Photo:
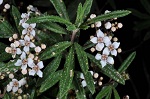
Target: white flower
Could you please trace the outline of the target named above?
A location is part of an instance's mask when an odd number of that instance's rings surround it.
[[[34,48],[35,46],[33,42],[30,42],[30,40],[29,36],[26,35],[24,38],[24,40],[19,40],[21,45],[24,46],[23,50],[27,53],[29,51],[29,47]]]
[[[29,71],[29,75],[35,76],[33,75],[37,74],[39,77],[43,77],[43,72],[39,69],[42,69],[44,66],[42,61],[39,62],[35,65],[34,63],[31,65],[28,66],[32,68],[33,69]]]
[[[3,0],[0,0],[0,6],[3,2]]]
[[[22,27],[25,29],[22,31],[23,36],[24,35],[28,33],[33,36],[35,36],[35,30],[34,29],[36,25],[36,23],[30,24],[26,23],[22,23]]]
[[[28,13],[22,13],[21,18],[22,18],[19,23],[20,26],[21,24],[26,22],[29,18],[30,14],[30,12]]]
[[[27,65],[31,65],[33,62],[34,61],[30,58],[26,58],[26,55],[24,51],[20,57],[22,59],[18,59],[16,63],[15,62],[15,66],[21,66],[21,69],[24,70],[27,68]]]
[[[98,31],[97,29],[97,37],[93,37],[90,41],[94,43],[94,44],[98,44],[96,46],[96,50],[99,51],[101,51],[104,47],[104,42],[106,44],[110,42],[110,40],[108,36],[105,36],[103,32],[99,29]]]
[[[17,91],[20,86],[21,88],[21,86],[20,82],[16,79],[12,79],[12,83],[11,81],[7,86],[7,90],[8,92],[12,90],[14,92],[16,92]]]
[[[117,54],[117,50],[115,50],[119,47],[120,43],[121,42],[115,42],[111,43],[111,42],[105,45],[108,46],[103,50],[106,51],[110,53],[112,53],[110,54],[116,56]]]
[[[97,21],[99,22],[95,22],[95,26],[98,27],[102,26],[101,25],[101,21]]]
[[[96,54],[95,59],[100,60],[100,62],[102,66],[103,67],[107,65],[105,64],[114,64],[114,59],[111,57],[107,55],[109,55],[109,51],[105,50],[103,50],[103,54],[102,55],[98,53]]]
[[[21,54],[23,52],[19,49],[21,48],[16,48],[15,44],[13,43],[11,43],[10,47],[11,45],[11,49],[10,53],[11,53],[13,58],[15,58],[16,54]]]

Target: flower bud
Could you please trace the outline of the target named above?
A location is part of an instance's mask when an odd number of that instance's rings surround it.
[[[20,43],[19,41],[15,41],[14,43],[16,48],[17,47],[21,44]]]
[[[35,46],[35,52],[39,53],[41,51],[41,47],[37,46],[36,48]]]
[[[122,23],[118,23],[117,27],[118,25],[118,28],[122,28],[123,27]]]
[[[45,44],[41,44],[41,48],[44,49],[46,49],[46,45]]]
[[[99,74],[98,73],[94,73],[94,78],[98,78]]]
[[[111,31],[115,32],[116,31],[116,27],[112,27],[111,30]]]
[[[4,7],[6,9],[10,9],[10,5],[9,4],[5,4]]]
[[[10,73],[12,74],[9,74],[9,78],[12,79],[14,78],[14,74]]]
[[[13,34],[13,38],[16,39],[18,38],[18,35],[17,34]]]
[[[96,17],[96,15],[95,14],[91,14],[90,17],[92,19]]]
[[[110,29],[111,27],[111,23],[110,22],[106,22],[108,23],[104,23],[106,24],[104,25],[106,29]]]

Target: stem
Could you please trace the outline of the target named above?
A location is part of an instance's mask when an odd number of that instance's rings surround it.
[[[76,34],[79,30],[80,29],[76,29],[75,31],[74,29],[71,37],[71,42],[75,42],[74,41]]]

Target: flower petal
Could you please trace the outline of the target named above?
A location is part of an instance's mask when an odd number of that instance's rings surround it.
[[[108,47],[105,47],[103,51],[103,54],[108,55],[110,54],[110,49],[109,51]]]
[[[20,55],[21,60],[26,59],[26,53],[24,52],[22,52],[21,57]]]
[[[114,59],[112,57],[108,57],[107,60],[108,63],[110,64],[114,64]]]
[[[22,60],[18,59],[16,63],[15,62],[15,66],[21,66],[22,64]]]
[[[12,86],[8,85],[7,86],[7,92],[11,91],[12,90]]]
[[[31,42],[30,43],[30,47],[33,48],[35,47],[35,44]]]
[[[101,54],[97,53],[95,57],[96,60],[100,60],[101,58]]]
[[[26,65],[22,65],[21,68],[23,70],[25,70],[27,67],[27,63]]]
[[[120,44],[120,42],[115,42],[111,45],[113,45],[116,50],[119,46]]]
[[[83,73],[80,73],[80,77],[81,79],[85,79]]]
[[[12,91],[15,93],[18,89],[18,87],[13,87]]]
[[[105,64],[107,63],[106,60],[101,60],[100,62],[102,66],[102,68],[107,65]]]
[[[84,79],[81,83],[84,88],[87,84],[85,80]]]
[[[19,40],[20,45],[23,46],[25,45],[25,41],[23,40]]]
[[[96,46],[96,50],[99,51],[101,51],[104,47],[104,43],[98,43]]]
[[[29,75],[30,75],[34,76],[36,72],[35,70],[31,70],[29,71]]]
[[[28,66],[32,68],[35,64],[34,64],[32,59],[30,58],[27,59],[28,63]]]
[[[34,23],[29,25],[33,28],[35,28],[36,27],[36,23]]]
[[[103,42],[106,44],[110,42],[110,40],[108,36],[106,36],[103,38]]]
[[[3,0],[0,0],[0,6],[3,2]]]
[[[43,73],[40,69],[39,71],[38,69],[37,74],[39,77],[43,77]]]
[[[20,54],[23,52],[19,49],[21,48],[17,48],[17,52],[15,53]]]
[[[26,46],[22,49],[27,53],[29,50],[29,46]]]
[[[27,34],[27,29],[24,29],[22,32],[23,35]]]
[[[33,30],[29,33],[33,36],[35,36],[35,30]]]
[[[29,26],[29,24],[27,23],[22,23],[22,27],[24,28],[28,28]]]
[[[117,51],[115,49],[111,51],[111,54],[115,56],[117,56]]]
[[[28,37],[27,34],[24,38],[25,41],[30,41],[29,35]]]
[[[42,69],[44,66],[42,61],[41,61],[37,64],[40,69]]]
[[[95,32],[97,33],[97,37],[104,37],[104,33],[99,29]]]
[[[93,37],[90,41],[94,43],[95,45],[97,42],[97,37]]]

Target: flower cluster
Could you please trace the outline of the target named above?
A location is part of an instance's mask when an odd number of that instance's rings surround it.
[[[21,25],[23,29],[19,39],[19,34],[13,34],[13,36],[9,38],[9,41],[11,41],[10,47],[6,47],[5,51],[8,53],[12,54],[12,56],[15,60],[15,57],[17,60],[14,65],[17,66],[19,66],[22,74],[25,75],[33,76],[38,75],[39,77],[43,77],[43,71],[42,73],[41,69],[44,68],[43,61],[40,60],[38,56],[41,51],[46,48],[46,46],[45,44],[41,44],[41,46],[36,46],[35,42],[36,30],[36,23],[33,23],[29,24],[25,22],[30,18],[31,11],[27,12],[29,13],[22,13],[21,18],[19,25]],[[22,78],[22,79],[18,81],[17,79],[13,78],[11,82],[7,85],[7,90],[8,92],[12,90],[14,92],[16,92],[19,88],[25,84],[26,84],[26,82],[25,78]],[[33,9],[35,7],[32,7],[32,11]]]
[[[117,56],[117,49],[120,54],[121,50],[119,47],[120,43],[121,42],[116,42],[119,40],[115,37],[112,39],[113,34],[111,33],[117,30],[116,29],[122,28],[122,24],[120,23],[115,22],[115,24],[108,21],[106,21],[105,23],[104,21],[104,26],[105,30],[110,31],[105,33],[100,29],[101,25],[101,22],[96,22],[96,23],[91,25],[92,29],[94,26],[96,29],[96,36],[91,36],[90,39],[91,37],[90,41],[96,45],[94,49],[93,47],[91,50],[92,52],[96,50],[97,52],[98,50],[98,52],[95,57],[95,59],[100,60],[100,62],[102,66],[103,67],[107,65],[108,64],[109,64],[113,65],[114,63],[114,61],[113,56]],[[91,14],[90,19],[95,18],[96,16],[95,14]],[[109,13],[111,11],[105,11],[105,13]],[[115,20],[118,18],[113,19]]]

